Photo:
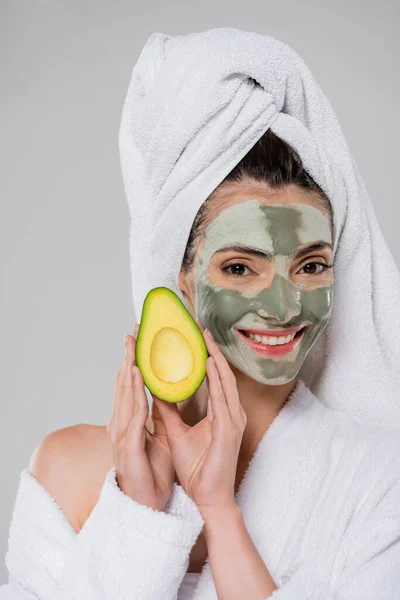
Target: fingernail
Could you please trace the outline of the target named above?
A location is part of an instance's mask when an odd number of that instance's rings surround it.
[[[214,339],[210,331],[209,331],[206,327],[205,332],[209,337],[210,339],[214,340]]]
[[[128,334],[125,334],[124,340],[125,348],[127,347],[128,337],[127,338]]]

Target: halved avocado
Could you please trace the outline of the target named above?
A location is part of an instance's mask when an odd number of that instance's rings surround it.
[[[136,345],[136,363],[140,370],[145,384],[152,393],[163,400],[176,403],[186,400],[199,388],[206,374],[206,362],[208,355],[207,347],[201,331],[192,316],[178,296],[171,289],[164,287],[157,287],[149,291],[144,301],[140,325]]]

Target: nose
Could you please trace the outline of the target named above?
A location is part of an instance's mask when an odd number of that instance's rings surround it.
[[[294,285],[284,277],[276,274],[270,286],[261,290],[257,298],[259,303],[259,308],[257,312],[262,318],[273,318],[283,324],[290,321],[301,313],[301,295],[300,290],[296,289]]]

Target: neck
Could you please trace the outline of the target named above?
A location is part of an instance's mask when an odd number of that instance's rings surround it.
[[[298,380],[298,376],[286,384],[278,385],[270,385],[262,384],[249,377],[234,367],[230,365],[235,376],[240,402],[247,416],[247,421],[239,453],[239,461],[245,463],[251,459],[260,440],[288,399]],[[207,412],[207,390],[205,380],[192,398],[178,404],[181,415],[184,421],[192,427],[205,417]]]

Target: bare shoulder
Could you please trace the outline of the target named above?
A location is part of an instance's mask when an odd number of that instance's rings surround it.
[[[86,424],[79,424],[57,430],[45,436],[35,448],[29,462],[28,470],[42,486],[46,488],[65,514],[75,530],[79,532],[98,500],[103,483],[107,473],[114,465],[111,443],[107,435],[106,426],[102,426]]]

